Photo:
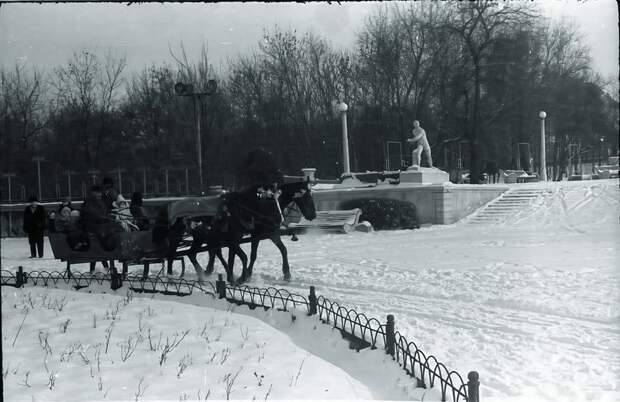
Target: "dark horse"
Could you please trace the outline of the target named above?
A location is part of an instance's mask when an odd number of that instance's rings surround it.
[[[184,234],[189,232],[192,236],[191,246],[187,253],[201,281],[203,271],[195,256],[201,251],[209,251],[209,260],[205,273],[209,274],[213,272],[216,255],[225,268],[228,282],[234,283],[233,267],[235,255],[239,256],[243,265],[243,271],[236,283],[242,283],[250,278],[259,242],[265,239],[270,239],[280,251],[282,256],[282,271],[285,279],[290,279],[290,271],[286,248],[281,239],[280,227],[284,219],[283,211],[288,211],[294,208],[298,209],[307,220],[312,220],[317,216],[308,181],[281,184],[274,192],[258,192],[256,186],[245,191],[228,193],[224,195],[217,215],[203,218],[193,221],[200,224],[190,229],[190,220],[178,219],[169,230],[169,248],[168,257],[169,267]],[[249,267],[247,263],[247,256],[240,246],[245,235],[250,235],[251,255]],[[229,247],[228,262],[225,262],[221,252],[222,247]]]
[[[287,250],[281,239],[281,226],[284,220],[284,214],[293,208],[297,208],[306,220],[313,220],[316,216],[316,212],[308,182],[298,182],[282,184],[276,190],[273,198],[253,197],[253,203],[240,206],[253,217],[253,227],[245,233],[250,234],[251,250],[249,266],[244,266],[242,274],[238,281],[240,283],[246,281],[251,277],[254,263],[256,259],[259,242],[265,239],[270,239],[282,254],[282,272],[285,280],[290,280],[290,268],[287,255]],[[232,276],[234,261],[234,253],[229,258],[227,270],[229,281]]]

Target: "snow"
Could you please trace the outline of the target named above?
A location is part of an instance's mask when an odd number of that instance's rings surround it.
[[[107,289],[95,285],[85,291],[36,287],[3,291],[2,302],[3,335],[4,397],[8,400],[43,400],[66,401],[97,400],[181,400],[228,399],[369,399],[418,400],[434,391],[415,389],[411,380],[381,351],[365,350],[359,353],[351,352],[337,332],[300,312],[285,313],[236,307],[201,294],[182,298],[159,295],[141,297],[125,290],[125,296],[98,293]],[[177,344],[168,354],[164,346]],[[319,357],[307,351],[317,350]]]
[[[464,222],[415,230],[342,234],[312,234],[301,236],[298,242],[286,240],[293,279],[285,288],[307,296],[309,286],[314,285],[318,294],[384,322],[387,314],[393,314],[399,331],[422,350],[465,377],[470,370],[480,373],[481,401],[620,401],[620,256],[618,251],[620,204],[620,192],[617,179],[584,182],[537,183],[532,186],[551,188],[551,194],[537,200],[534,208],[503,225],[475,225]],[[263,317],[242,308],[236,311],[250,315],[285,333],[302,352],[287,361],[283,352],[268,355],[283,360],[277,364],[281,371],[295,372],[309,351],[333,366],[334,374],[323,374],[316,382],[298,386],[304,392],[295,395],[283,378],[277,396],[272,392],[271,398],[327,399],[316,385],[331,378],[349,378],[360,383],[347,389],[339,387],[348,381],[335,381],[339,385],[333,391],[336,398],[422,399],[420,390],[407,389],[389,368],[395,366],[376,351],[349,352],[337,334],[325,335],[347,351],[343,356],[330,350],[319,337],[311,336],[299,325],[302,335],[286,330],[287,324],[270,322],[281,313]],[[27,260],[28,247],[25,239],[2,239],[2,267],[13,270],[20,264],[27,270],[58,269],[61,265],[51,257],[51,251],[46,243],[46,259]],[[251,285],[262,287],[276,284],[282,288],[279,253],[273,245],[264,242],[260,247]],[[176,315],[167,323],[180,330],[198,313],[193,310],[184,318]],[[380,372],[363,373],[356,358],[377,362]],[[244,369],[237,382],[257,391],[255,378]],[[17,328],[23,316],[13,314],[5,324],[5,303],[3,298],[3,328]],[[4,367],[13,354],[5,342],[13,342],[3,339]],[[218,305],[199,306],[205,317],[218,316],[211,309]],[[261,394],[239,393],[234,398],[264,398],[265,390]],[[83,308],[91,312],[98,305],[104,312],[107,304],[99,301]],[[259,324],[234,316],[239,325],[251,326]],[[135,316],[141,307],[134,307],[131,332],[137,326]],[[42,325],[52,332],[57,331],[58,323]],[[168,372],[165,378],[174,384],[176,373]],[[171,303],[169,297],[157,296],[158,303]],[[178,399],[180,387],[166,398]],[[266,331],[255,339],[273,339]],[[70,293],[85,299],[101,296],[86,295]],[[397,381],[401,386],[398,391],[389,392]],[[132,373],[131,387],[136,387],[138,382]],[[198,388],[193,385],[190,396],[194,398]],[[305,362],[302,374],[310,373]],[[230,337],[240,337],[238,328]],[[87,265],[75,269],[87,270]]]

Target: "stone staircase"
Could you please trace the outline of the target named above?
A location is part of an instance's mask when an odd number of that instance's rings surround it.
[[[552,193],[552,189],[542,188],[530,187],[532,188],[525,188],[511,189],[486,205],[467,218],[466,222],[470,224],[498,224],[507,222],[519,215],[522,215],[534,206],[535,201]]]

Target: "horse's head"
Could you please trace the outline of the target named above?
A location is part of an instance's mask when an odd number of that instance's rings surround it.
[[[310,185],[309,181],[303,181],[297,182],[283,184],[279,187],[282,192],[280,196],[281,205],[285,206],[292,202],[296,204],[305,219],[312,220],[316,217],[316,211],[314,202],[311,195]]]

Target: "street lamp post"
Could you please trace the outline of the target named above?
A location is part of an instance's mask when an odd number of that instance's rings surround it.
[[[169,176],[168,174],[169,168],[167,167],[164,168],[165,176],[165,191],[167,197],[169,194]]]
[[[37,163],[37,169],[38,189],[38,195],[39,201],[42,201],[42,196],[41,181],[40,162],[45,160],[44,159],[43,157],[42,157],[37,156],[32,158],[33,161]]]
[[[174,86],[175,93],[180,96],[191,96],[193,100],[196,119],[196,139],[197,161],[199,173],[200,192],[203,193],[204,186],[203,183],[202,155],[201,132],[201,122],[202,96],[208,96],[214,94],[217,88],[217,84],[215,80],[209,80],[207,83],[205,92],[194,92],[192,85],[186,84],[179,82]]]
[[[147,167],[143,167],[143,196],[146,197],[147,191],[147,186],[146,175]]]
[[[343,177],[347,176],[351,176],[350,168],[349,155],[348,137],[347,128],[347,118],[346,113],[348,109],[348,105],[342,101],[338,106],[338,110],[341,114],[342,124],[342,135],[343,157],[343,167],[344,171],[342,174]]]
[[[119,194],[122,194],[122,175],[123,169],[122,169],[119,167],[112,171],[112,173],[116,173],[117,174],[118,190]]]
[[[600,138],[599,147],[599,154],[598,163],[599,167],[601,166],[602,162],[602,150],[604,141],[604,137],[602,137]]]
[[[71,193],[71,176],[74,172],[70,170],[66,170],[65,172],[67,176],[68,192],[68,196],[70,200],[72,196]]]
[[[185,183],[186,195],[189,195],[189,178],[188,169],[189,168],[185,167]]]
[[[8,180],[8,203],[10,204],[12,200],[12,192],[11,179],[17,175],[14,173],[4,173],[6,174],[2,174],[2,176],[7,178]],[[12,232],[12,212],[8,211],[8,233],[11,234]]]
[[[14,173],[6,173],[1,176],[7,178],[8,182],[8,203],[11,203],[12,199],[12,186],[11,184],[12,178],[16,176],[16,174]]]
[[[546,162],[546,158],[545,135],[545,120],[547,116],[546,111],[540,111],[539,116],[541,120],[541,134],[540,142],[541,140],[540,149],[540,175],[542,181],[547,181]]]

